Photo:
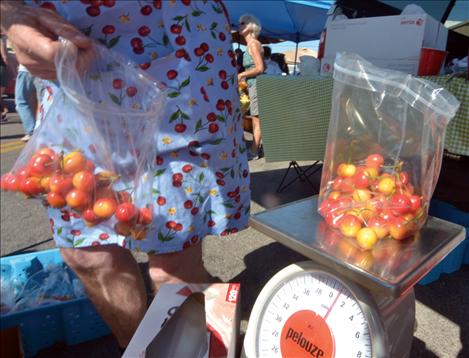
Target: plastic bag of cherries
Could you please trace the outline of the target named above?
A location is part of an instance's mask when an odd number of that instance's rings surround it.
[[[453,95],[431,82],[402,73],[376,67],[357,55],[342,53],[337,56],[334,68],[333,102],[320,190],[318,210],[328,224],[347,237],[356,238],[359,246],[364,249],[372,249],[380,239],[389,238],[400,240],[413,236],[424,224],[427,218],[429,203],[437,182],[441,167],[445,128],[458,109],[459,103]]]
[[[78,53],[76,47],[63,39],[56,61],[57,75],[60,87],[53,95],[53,101],[43,121],[19,156],[11,171],[1,177],[1,190],[20,192],[29,198],[41,198],[46,206],[59,209],[66,207],[82,217],[88,226],[102,225],[103,229],[139,239],[144,237],[152,220],[152,164],[156,155],[155,137],[160,117],[164,112],[165,96],[159,85],[126,59],[97,44],[93,45],[93,50],[80,69],[77,64]]]

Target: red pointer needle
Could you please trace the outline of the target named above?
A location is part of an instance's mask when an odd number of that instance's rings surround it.
[[[332,310],[334,306],[338,300],[338,299],[340,296],[342,292],[339,292],[331,306],[329,308],[324,317],[324,319],[325,321]]]

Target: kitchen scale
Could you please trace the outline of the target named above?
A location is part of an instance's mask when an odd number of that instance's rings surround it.
[[[290,265],[273,276],[260,293],[252,310],[244,342],[243,355],[248,358],[261,357],[337,357],[354,357],[358,358],[373,357],[401,358],[409,356],[412,342],[415,322],[415,299],[413,286],[435,266],[465,238],[465,229],[460,226],[431,216],[418,234],[401,242],[391,239],[381,240],[372,251],[361,251],[352,239],[344,238],[328,227],[317,212],[317,196],[278,207],[253,215],[250,220],[251,226],[312,260]]]

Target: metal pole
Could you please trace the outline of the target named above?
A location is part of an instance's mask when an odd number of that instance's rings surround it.
[[[299,43],[299,39],[300,35],[298,32],[296,35],[296,45],[295,54],[294,67],[294,71],[293,75],[295,75],[296,74],[297,62],[298,49]]]

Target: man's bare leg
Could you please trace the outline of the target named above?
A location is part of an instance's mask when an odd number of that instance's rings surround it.
[[[121,347],[126,347],[143,317],[147,307],[147,297],[143,279],[137,263],[129,250],[120,247],[116,245],[104,245],[95,247],[79,248],[62,248],[61,253],[65,261],[77,275],[84,285],[88,295],[98,312],[114,333]]]
[[[175,253],[155,255],[156,254],[149,254],[149,273],[153,283],[156,294],[161,284],[168,283],[179,283],[183,282],[192,283],[207,283],[212,281],[212,278],[208,271],[205,269],[202,258],[202,245],[200,242],[183,251]]]

